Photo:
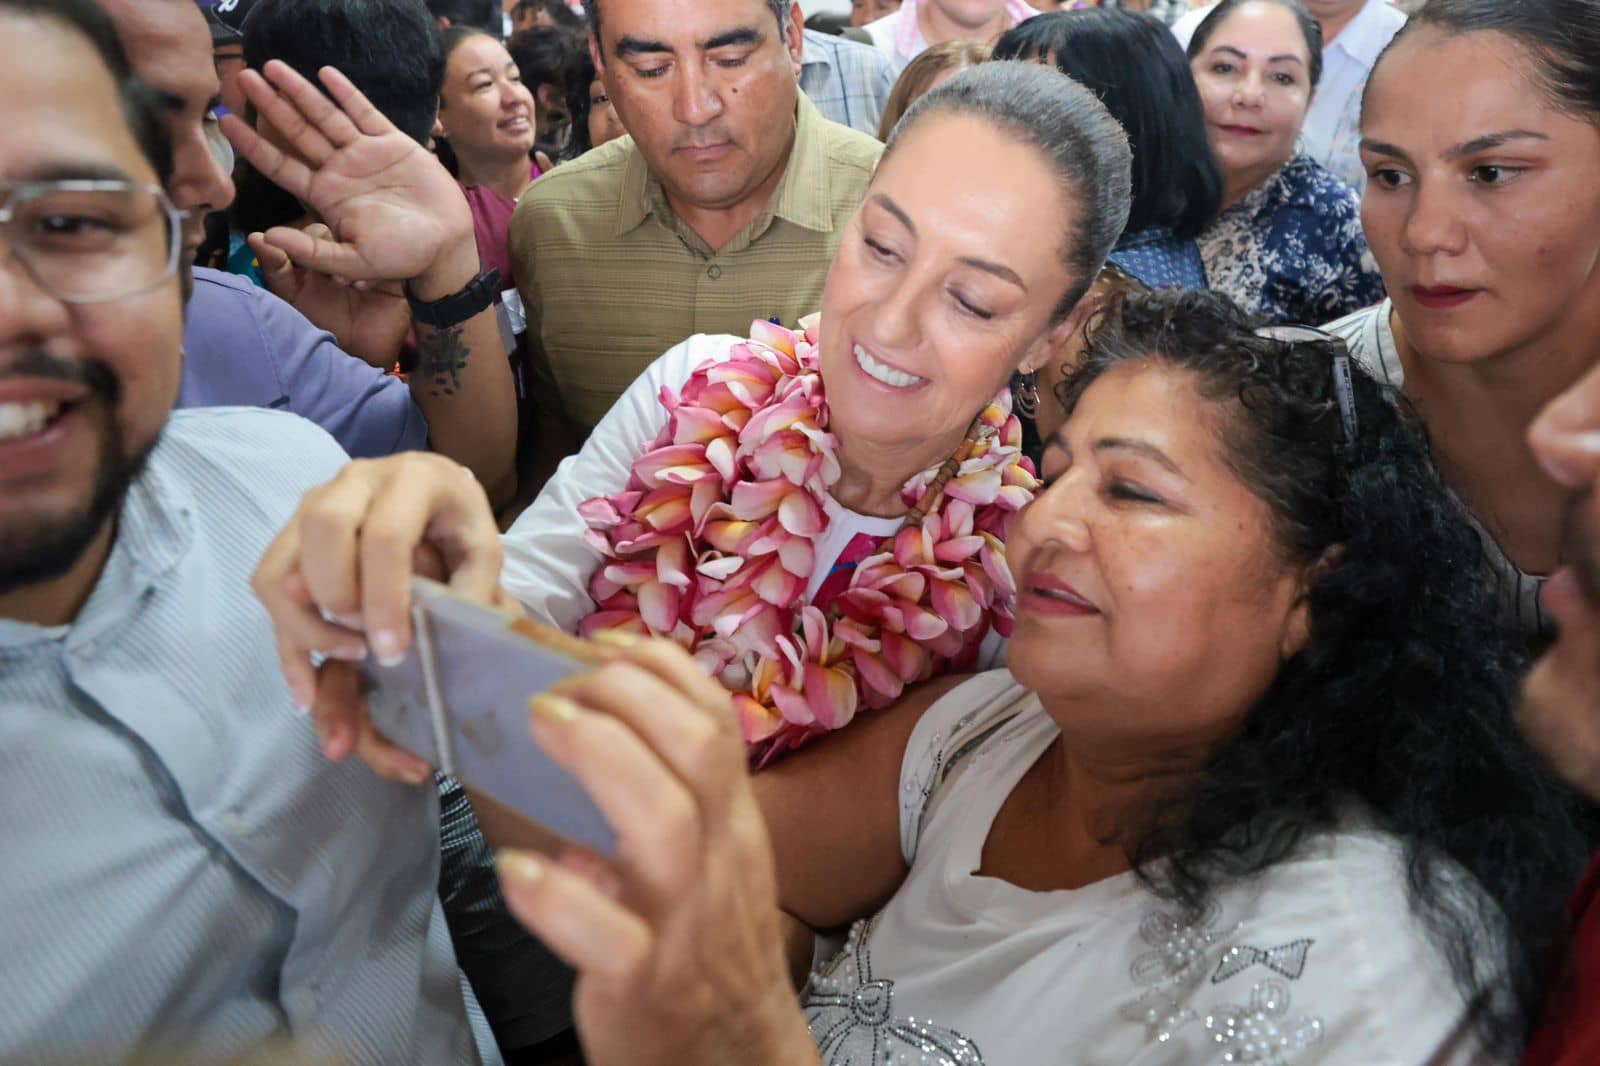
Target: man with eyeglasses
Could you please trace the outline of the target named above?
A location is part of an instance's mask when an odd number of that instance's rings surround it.
[[[481,273],[468,211],[466,228],[441,226],[462,194],[432,156],[418,146],[394,182],[367,192],[402,200],[412,210],[391,216],[387,240],[357,241],[353,249],[360,259],[358,278],[406,284],[417,326],[418,364],[408,383],[383,374],[341,350],[334,338],[355,334],[370,304],[362,290],[338,283],[333,275],[352,282],[329,245],[289,236],[272,252],[301,266],[301,304],[315,309],[315,325],[287,303],[235,276],[189,266],[204,237],[204,216],[230,206],[236,191],[224,162],[232,153],[216,119],[219,85],[206,18],[193,0],[97,0],[115,24],[136,75],[160,91],[173,140],[175,167],[168,191],[175,205],[189,214],[184,247],[184,273],[192,278],[180,407],[236,405],[287,409],[320,424],[357,458],[430,448],[467,466],[497,499],[509,498],[514,488],[517,421],[515,387],[487,278]],[[324,215],[323,186],[312,185],[301,199]]]
[[[281,677],[269,622],[247,587],[251,568],[303,493],[347,462],[339,445],[309,422],[276,411],[173,411],[183,363],[183,215],[160,185],[172,160],[160,115],[132,87],[118,94],[119,53],[113,28],[88,0],[0,0],[0,37],[13,46],[0,72],[8,119],[0,125],[0,708],[0,945],[0,1062],[122,1061],[135,1054],[222,1062],[288,1041],[311,1062],[469,1064],[500,1061],[490,1036],[476,1025],[435,891],[439,859],[438,799],[326,761]],[[326,79],[337,106],[285,67],[267,70],[272,86],[249,74],[245,89],[336,176],[344,153],[380,154],[401,135],[342,79]],[[272,153],[244,135],[242,148],[268,167]],[[351,224],[382,224],[381,210]]]

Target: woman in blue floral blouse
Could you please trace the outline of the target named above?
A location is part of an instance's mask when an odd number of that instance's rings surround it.
[[[1318,324],[1382,300],[1385,290],[1361,228],[1359,194],[1308,156],[1296,154],[1296,143],[1321,71],[1322,35],[1317,23],[1296,0],[1222,0],[1196,29],[1187,53],[1206,111],[1208,134],[1225,179],[1224,212],[1198,239],[1210,284],[1249,310],[1276,320]]]

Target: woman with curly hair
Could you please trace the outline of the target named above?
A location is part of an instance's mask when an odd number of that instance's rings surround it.
[[[594,864],[503,854],[502,881],[515,914],[580,971],[574,1006],[592,1062],[933,1063],[1420,1063],[1506,1061],[1522,1042],[1560,934],[1560,897],[1584,858],[1563,791],[1515,736],[1508,704],[1517,664],[1475,570],[1479,541],[1449,499],[1408,410],[1315,330],[1262,330],[1219,295],[1171,291],[1127,298],[1063,388],[1068,420],[1046,451],[1047,488],[1013,530],[1010,559],[1021,597],[1008,670],[939,683],[751,780],[726,696],[674,646],[642,641],[610,651],[610,663],[534,702],[534,733],[585,784],[614,823],[626,862],[597,876]],[[781,944],[784,913],[813,930],[853,925],[844,951],[812,973],[798,1005],[789,993]]]

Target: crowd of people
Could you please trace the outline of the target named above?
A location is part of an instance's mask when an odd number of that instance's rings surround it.
[[[1600,0],[855,0],[847,17],[763,0],[0,0],[0,699],[0,1062],[827,1066],[1196,1063],[1584,1066],[1600,1058]],[[565,632],[585,666],[528,703],[527,728],[615,831],[615,858],[566,843],[382,734],[367,711],[369,669],[411,656],[416,576],[511,620]]]

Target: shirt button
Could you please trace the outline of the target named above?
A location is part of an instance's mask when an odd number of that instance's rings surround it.
[[[707,276],[712,280],[718,280],[722,275],[722,269],[718,264],[713,264],[708,267]]]

